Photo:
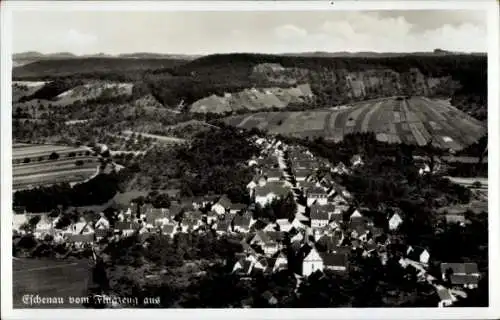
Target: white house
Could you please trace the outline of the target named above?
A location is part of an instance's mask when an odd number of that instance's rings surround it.
[[[283,198],[288,194],[289,194],[291,190],[281,182],[270,182],[263,186],[259,186],[255,188],[255,202],[259,204],[263,207],[274,200],[274,199]]]
[[[28,220],[26,214],[15,214],[14,213],[12,222],[13,224],[13,230],[20,231],[20,227],[26,223],[28,223]]]
[[[288,232],[293,226],[291,222],[287,219],[278,219],[277,218],[276,223],[279,227],[280,231]]]
[[[95,229],[102,229],[106,230],[110,228],[110,223],[106,217],[105,216],[101,211],[99,220],[97,221],[95,225]]]
[[[360,211],[356,209],[351,215],[350,217],[351,221],[353,219],[359,218],[362,218],[363,216],[360,212]]]
[[[286,256],[282,253],[280,253],[276,258],[273,268],[273,272],[279,271],[287,268],[288,266],[288,260]]]
[[[88,223],[82,216],[79,221],[71,226],[71,232],[74,234],[83,234],[94,233],[94,230],[91,225],[89,221]]]
[[[311,206],[314,203],[321,205],[326,205],[328,201],[328,195],[326,191],[322,188],[316,187],[314,187],[307,190],[307,206]]]
[[[429,252],[425,249],[420,247],[415,247],[409,246],[406,253],[409,259],[423,264],[428,264],[430,256]]]
[[[351,165],[354,167],[363,165],[363,161],[361,156],[359,155],[354,155],[351,159]]]
[[[311,220],[311,227],[314,228],[321,228],[327,226],[329,221],[329,216],[328,211],[323,208],[324,206],[317,205],[313,205],[311,208],[310,216]]]
[[[53,221],[46,215],[44,214],[40,216],[40,219],[35,228],[34,233],[35,237],[42,237],[46,234],[50,234],[53,233],[54,225]]]
[[[216,212],[217,214],[221,215],[225,213],[230,207],[232,203],[231,202],[229,198],[225,195],[223,195],[211,208],[211,210]]]
[[[403,223],[403,219],[401,217],[398,213],[394,213],[391,218],[390,217],[388,224],[389,222],[389,229],[391,230],[395,230]]]
[[[322,257],[319,254],[315,248],[311,248],[310,252],[307,254],[302,263],[302,275],[304,276],[308,276],[318,270],[323,271],[324,266]]]

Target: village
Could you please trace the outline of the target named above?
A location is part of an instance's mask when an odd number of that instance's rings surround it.
[[[255,177],[246,185],[251,204],[233,203],[226,195],[218,196],[210,195],[173,201],[168,208],[154,208],[150,203],[142,204],[132,201],[126,210],[121,210],[112,225],[103,212],[95,223],[80,216],[80,221],[60,230],[56,228],[58,217],[54,219],[42,214],[33,231],[25,227],[30,213],[14,214],[14,229],[16,233],[32,232],[36,238],[43,239],[50,234],[55,243],[65,243],[76,248],[87,248],[99,244],[101,240],[114,241],[136,234],[145,241],[153,232],[173,237],[179,233],[193,233],[214,232],[218,237],[233,234],[240,235],[243,250],[231,271],[244,279],[251,279],[256,273],[272,273],[287,269],[293,271],[298,282],[316,272],[326,272],[349,273],[349,257],[354,253],[361,253],[363,257],[377,257],[384,265],[388,259],[387,246],[398,239],[398,231],[405,218],[404,212],[396,208],[388,208],[384,224],[376,223],[363,214],[370,208],[355,207],[352,194],[334,180],[336,175],[349,175],[352,170],[364,164],[361,155],[354,155],[348,165],[341,162],[335,165],[316,157],[304,147],[291,146],[275,138],[254,136],[252,142],[260,147],[261,154],[248,160],[247,165],[255,171]],[[464,288],[476,289],[481,276],[476,263],[470,262],[451,261],[440,265],[441,275],[428,274],[429,263],[432,259],[431,249],[404,243],[406,253],[399,258],[399,265],[405,270],[411,268],[417,272],[419,281],[425,281],[434,286],[440,299],[439,307],[451,306],[460,297],[465,297]],[[289,217],[255,217],[255,212],[285,199],[291,200],[296,212],[288,212]],[[449,223],[458,223],[466,227],[465,217],[459,214],[448,214],[445,221]],[[430,173],[429,165],[423,163],[419,171],[421,175]],[[270,303],[275,299],[269,296]]]

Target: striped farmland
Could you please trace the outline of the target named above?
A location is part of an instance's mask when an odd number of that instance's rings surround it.
[[[283,112],[277,122],[276,113],[263,112],[258,114],[235,116],[226,118],[226,123],[244,128],[256,127],[276,133],[298,136],[322,136],[328,139],[337,141],[342,139],[345,134],[359,132],[374,132],[378,140],[393,143],[406,142],[404,143],[424,145],[430,140],[437,147],[458,150],[476,141],[488,131],[485,124],[474,119],[445,102],[418,97],[405,100],[398,100],[389,98],[368,102],[361,102],[345,108],[335,108],[316,110],[304,112]]]

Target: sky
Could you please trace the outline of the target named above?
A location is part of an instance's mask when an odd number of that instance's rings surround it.
[[[486,11],[428,10],[394,11],[328,11],[286,12],[282,11],[252,12],[245,11],[221,12],[169,12],[51,11],[13,11],[13,52],[38,51],[43,53],[70,52],[77,54],[92,54],[99,53],[114,54],[140,52],[183,54],[203,54],[237,52],[251,52],[272,53],[326,51],[330,52],[347,51],[404,52],[431,51],[437,48],[453,51],[472,52],[487,52]]]

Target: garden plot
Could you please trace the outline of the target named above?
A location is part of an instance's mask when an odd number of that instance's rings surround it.
[[[350,113],[349,112],[349,116],[345,125],[347,127],[354,127],[356,124],[357,120],[362,113],[367,107],[368,105],[365,104],[365,105],[358,107]]]
[[[383,102],[381,100],[371,107],[362,120],[361,127],[361,131],[366,132],[368,132],[370,127],[369,125],[371,121],[371,120],[374,116],[374,114],[377,114]]]
[[[410,123],[409,126],[417,144],[421,146],[424,146],[427,142],[423,135],[418,128],[418,126],[416,126],[416,123]]]

